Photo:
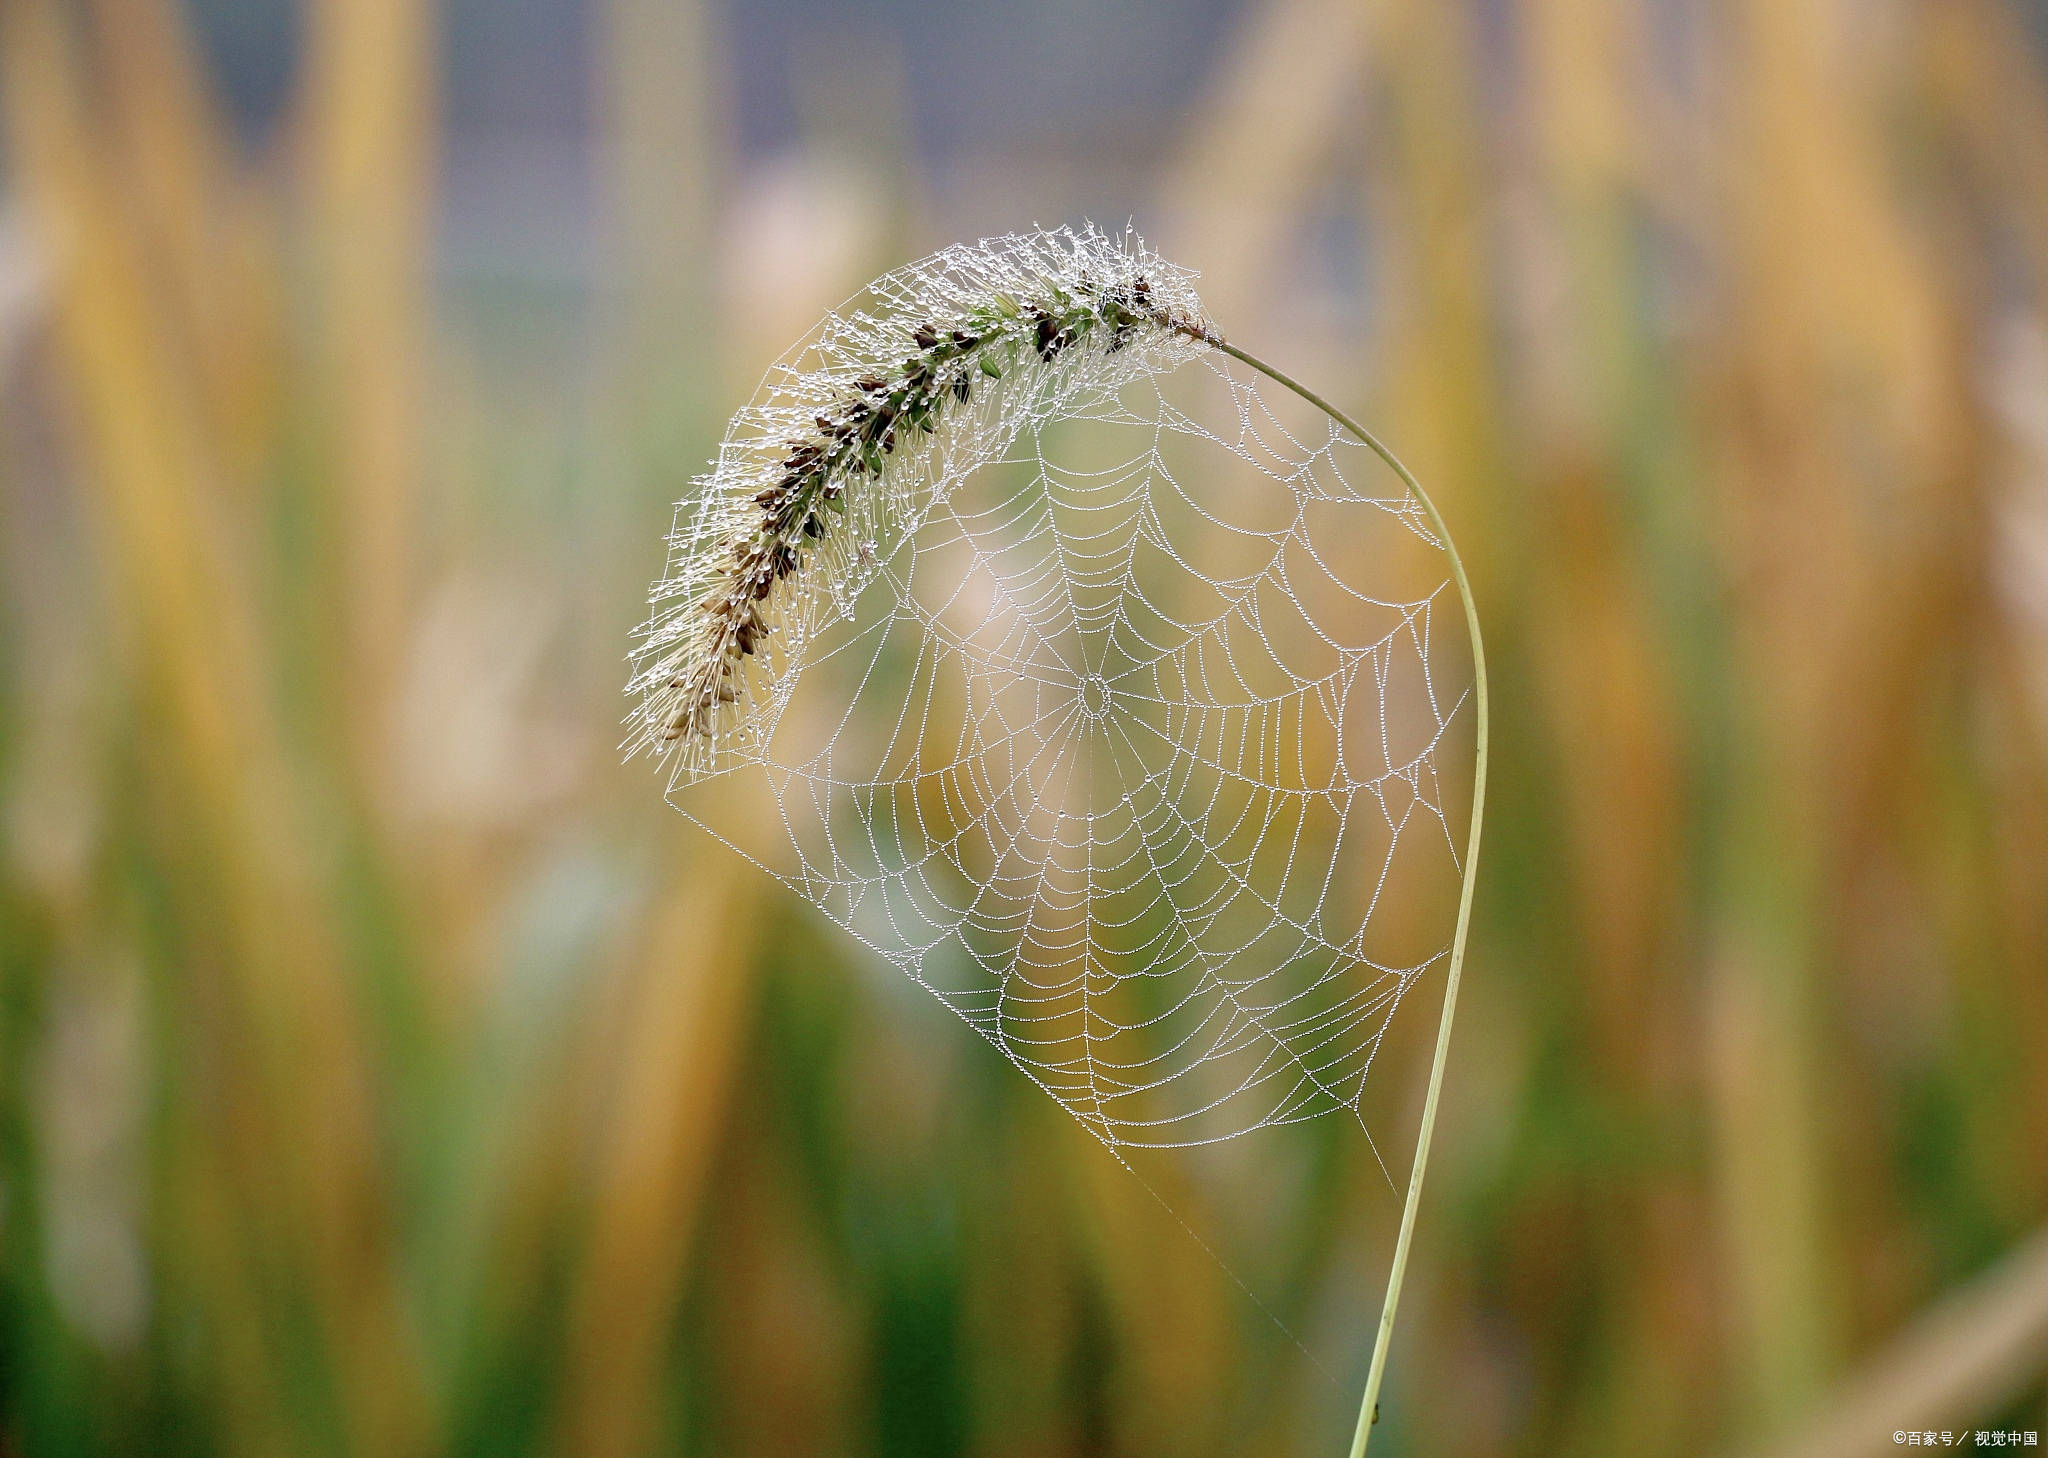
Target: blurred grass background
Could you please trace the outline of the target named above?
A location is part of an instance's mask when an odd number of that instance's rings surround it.
[[[676,497],[768,360],[861,281],[943,243],[1042,222],[1133,219],[1167,255],[1198,269],[1230,333],[1361,410],[1431,482],[1471,561],[1496,667],[1496,780],[1467,996],[1379,1437],[1391,1453],[1877,1452],[1898,1428],[2048,1428],[2048,11],[2004,0],[1258,0],[969,8],[811,0],[715,7],[693,0],[4,0],[0,49],[0,1454],[1292,1454],[1336,1451],[1366,1354],[1385,1254],[1364,1237],[1385,1189],[1362,1141],[1330,1120],[1251,1189],[1162,1166],[1168,1212],[1010,1068],[765,878],[701,841],[615,753],[625,648]],[[1194,1232],[1333,1374],[1328,1381],[1189,1233]]]

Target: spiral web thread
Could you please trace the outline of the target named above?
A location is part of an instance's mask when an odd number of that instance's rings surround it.
[[[1440,687],[1432,627],[1450,592],[1447,558],[1418,504],[1365,446],[1208,346],[1192,279],[1135,240],[1091,231],[1037,233],[948,250],[882,279],[775,367],[677,518],[669,568],[638,646],[629,747],[661,758],[676,807],[765,868],[935,995],[1113,1150],[1197,1144],[1345,1110],[1364,1127],[1361,1094],[1399,1002],[1450,950],[1427,888],[1456,887],[1461,869],[1437,765],[1470,689]],[[1160,314],[1195,328],[1151,328],[1047,356],[1018,348],[927,436],[903,442],[762,607],[771,624],[708,733],[674,734],[676,696],[701,638],[699,598],[757,523],[756,493],[818,412],[911,348],[919,324],[988,334],[989,302],[1086,297],[1143,282]],[[761,776],[773,814],[699,813],[702,780]]]
[[[1351,582],[1360,535],[1389,523],[1436,547],[1409,497],[1362,490],[1376,465],[1333,427],[1308,440],[1282,427],[1251,380],[1210,357],[1200,364],[1231,405],[1215,430],[1175,407],[1150,374],[1046,392],[999,458],[959,481],[942,469],[894,539],[860,544],[867,580],[842,594],[754,727],[724,749],[720,769],[764,773],[780,814],[764,836],[707,824],[936,996],[1113,1149],[1202,1143],[1343,1110],[1362,1121],[1360,1094],[1398,1003],[1448,946],[1390,959],[1372,936],[1404,858],[1426,856],[1458,869],[1436,762],[1463,697],[1439,694],[1430,645],[1443,579],[1413,597],[1376,597]],[[1218,448],[1265,487],[1252,511],[1190,484],[1173,445]],[[1098,428],[1085,464],[1062,464],[1060,445],[1078,427],[1107,427],[1134,450],[1104,463]]]

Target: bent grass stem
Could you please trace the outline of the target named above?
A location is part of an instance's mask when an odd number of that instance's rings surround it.
[[[1411,1174],[1371,1361],[1349,1458],[1363,1458],[1377,1414],[1377,1405],[1416,1218],[1437,1113],[1467,943],[1481,835],[1488,764],[1488,684],[1482,637],[1475,603],[1465,568],[1437,507],[1409,469],[1371,431],[1312,390],[1265,361],[1211,333],[1203,336],[1208,344],[1272,379],[1320,410],[1377,454],[1399,477],[1420,506],[1447,555],[1466,618],[1473,654],[1475,678],[1476,747],[1473,798],[1458,909],[1441,1015]]]

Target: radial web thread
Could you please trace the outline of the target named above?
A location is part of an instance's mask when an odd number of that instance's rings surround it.
[[[1444,556],[1415,504],[1373,455],[1319,415],[1276,403],[1228,359],[1178,343],[1063,375],[1021,380],[981,405],[979,424],[903,466],[892,499],[859,509],[853,548],[792,622],[761,710],[705,758],[675,769],[671,800],[934,994],[1112,1149],[1190,1145],[1342,1111],[1362,1120],[1360,1094],[1399,1002],[1449,951],[1442,907],[1403,882],[1455,887],[1459,861],[1438,769],[1470,690],[1440,685],[1434,627],[1448,601],[1456,672],[1466,668]],[[694,813],[695,782],[726,773],[763,775],[776,812],[743,827]],[[764,387],[798,397],[820,341]],[[679,520],[677,541],[717,527],[709,505]]]

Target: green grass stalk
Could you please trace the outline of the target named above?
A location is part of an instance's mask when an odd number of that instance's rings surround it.
[[[1319,409],[1372,450],[1399,476],[1428,519],[1431,529],[1444,546],[1466,618],[1474,658],[1476,745],[1473,798],[1457,915],[1443,1004],[1413,1165],[1371,1361],[1349,1458],[1364,1458],[1377,1413],[1378,1400],[1413,1233],[1437,1113],[1466,950],[1481,836],[1488,762],[1489,696],[1483,641],[1475,603],[1465,568],[1437,507],[1409,469],[1371,431],[1313,391],[1255,355],[1212,335],[1207,340],[1216,348],[1272,379]]]

